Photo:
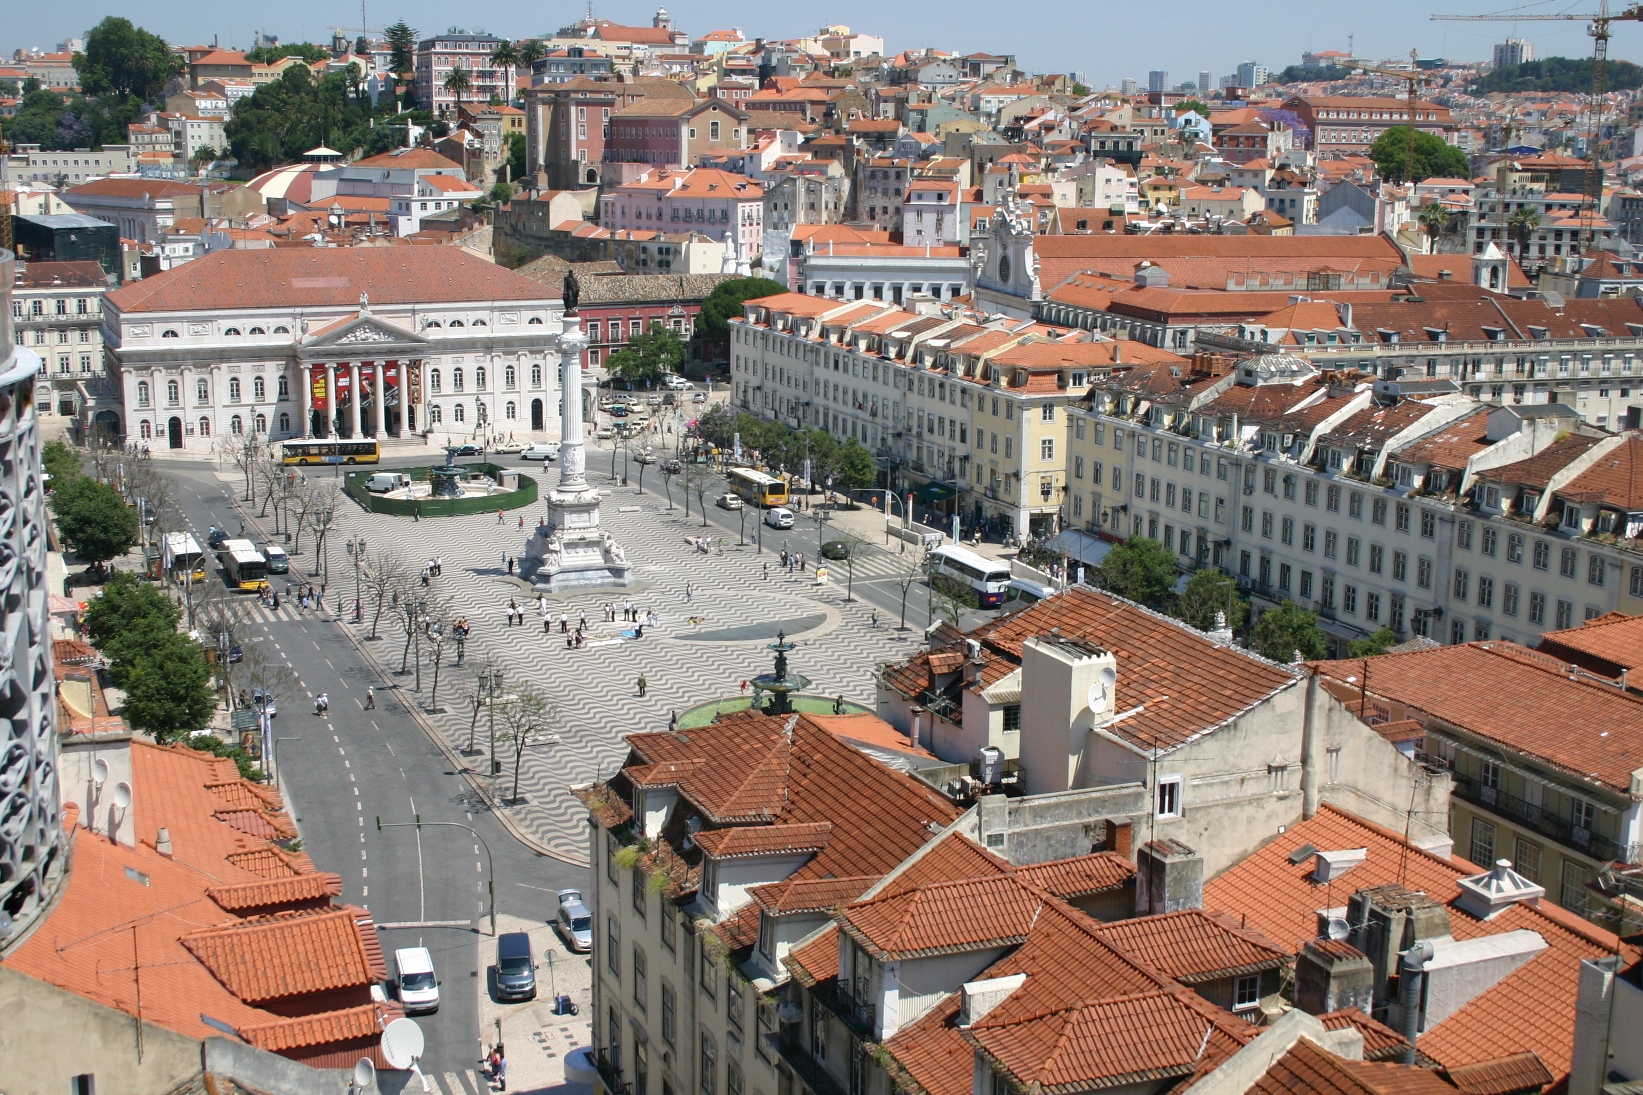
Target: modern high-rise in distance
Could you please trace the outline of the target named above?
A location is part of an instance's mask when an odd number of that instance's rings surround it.
[[[1197,84],[1198,92],[1202,95],[1207,95],[1214,89],[1214,79],[1212,73],[1208,70],[1201,70],[1197,79]]]
[[[1533,43],[1519,38],[1509,38],[1504,42],[1493,47],[1493,64],[1496,69],[1528,63],[1535,59],[1535,51]]]
[[[1270,75],[1267,67],[1252,61],[1246,61],[1237,66],[1237,85],[1243,87],[1257,87],[1262,86],[1269,82]]]
[[[1168,72],[1164,70],[1153,70],[1149,72],[1148,89],[1150,93],[1161,93],[1168,90]]]

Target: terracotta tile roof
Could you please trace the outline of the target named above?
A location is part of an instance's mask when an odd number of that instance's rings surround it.
[[[430,149],[422,148],[413,148],[406,150],[391,151],[357,161],[350,166],[356,168],[391,168],[451,171],[465,173],[462,165]]]
[[[1119,710],[1141,708],[1134,717],[1113,726],[1110,731],[1141,748],[1170,750],[1220,726],[1254,704],[1297,682],[1293,671],[1237,649],[1217,645],[1196,630],[1103,591],[1075,586],[1027,609],[973,629],[968,637],[980,641],[987,659],[981,682],[985,688],[1020,665],[1023,642],[1058,628],[1063,637],[1095,642],[1114,652],[1118,665],[1117,701]],[[916,687],[928,688],[927,653],[887,667],[885,681],[905,695],[917,696]]]
[[[198,197],[201,191],[200,187],[184,183],[156,179],[104,178],[80,184],[64,192],[63,197],[72,206],[77,198],[129,198],[158,200],[182,197]]]
[[[772,914],[788,914],[805,912],[828,911],[851,902],[880,880],[880,876],[862,876],[853,878],[811,879],[778,882],[750,888],[749,892],[761,909]]]
[[[1033,249],[1040,259],[1040,283],[1057,285],[1076,272],[1099,269],[1116,274],[1131,274],[1136,264],[1145,259],[1168,269],[1173,285],[1225,289],[1229,275],[1277,271],[1304,272],[1328,267],[1337,270],[1382,270],[1387,277],[1404,263],[1400,252],[1385,239],[1375,237],[1156,235],[1093,234],[1037,237]]]
[[[1372,405],[1361,410],[1335,426],[1319,440],[1364,449],[1378,449],[1389,439],[1433,412],[1433,407],[1414,401],[1406,401],[1392,406]]]
[[[1396,1031],[1355,1008],[1348,1008],[1318,1016],[1326,1029],[1332,1031],[1355,1027],[1364,1037],[1364,1059],[1369,1060],[1389,1059],[1397,1055],[1407,1044],[1404,1038]]]
[[[1586,501],[1595,501],[1631,512],[1643,510],[1643,440],[1635,436],[1625,436],[1617,446],[1604,453],[1592,464],[1558,489],[1556,494]]]
[[[1521,1093],[1538,1091],[1553,1084],[1555,1079],[1542,1061],[1532,1052],[1521,1052],[1497,1059],[1447,1068],[1444,1073],[1449,1082],[1465,1095],[1517,1095]]]
[[[1553,442],[1536,455],[1517,462],[1481,470],[1476,474],[1479,479],[1494,483],[1519,485],[1535,489],[1545,489],[1554,475],[1603,439],[1595,435],[1573,434]]]
[[[297,857],[274,848],[269,847],[228,854],[224,859],[251,874],[267,878],[278,878],[291,877],[312,869],[311,865],[296,862]],[[307,861],[307,856],[303,855],[300,859]]]
[[[1302,1038],[1270,1065],[1247,1091],[1249,1095],[1454,1095],[1454,1089],[1429,1070],[1412,1066],[1349,1060],[1327,1052],[1309,1039]]]
[[[975,1050],[958,1029],[956,1023],[962,1004],[961,994],[955,993],[948,996],[912,1024],[901,1028],[885,1045],[899,1069],[907,1075],[924,1095],[960,1095],[973,1091]]]
[[[387,305],[441,301],[505,302],[546,302],[557,299],[557,292],[457,248],[385,247],[300,248],[219,251],[109,293],[106,304],[119,313],[203,311],[242,308],[357,306],[361,291],[368,291],[374,303]]]
[[[1405,716],[1421,716],[1455,728],[1551,766],[1579,780],[1596,780],[1622,796],[1632,794],[1632,772],[1643,766],[1643,698],[1583,676],[1571,677],[1567,663],[1507,642],[1481,642],[1385,656],[1376,659],[1368,684],[1370,694],[1406,707]],[[1320,673],[1338,682],[1361,671],[1361,662],[1316,662]],[[1557,718],[1525,720],[1512,713],[1529,710],[1557,713]]]
[[[229,810],[216,812],[213,816],[218,820],[236,830],[251,836],[270,840],[297,836],[296,828],[287,821],[282,824],[258,811],[252,810]]]
[[[717,859],[736,857],[816,852],[826,847],[833,827],[830,821],[806,824],[750,826],[703,831],[696,836],[696,843],[710,856]]]
[[[810,987],[837,977],[838,965],[838,927],[830,923],[797,946],[793,947],[783,961],[801,984]]]
[[[1485,409],[1454,422],[1435,432],[1402,447],[1394,452],[1395,459],[1408,464],[1430,464],[1449,469],[1465,469],[1469,458],[1491,445],[1486,435],[1489,411]]]
[[[1643,616],[1629,616],[1620,612],[1611,612],[1576,627],[1542,633],[1537,649],[1544,654],[1577,662],[1588,668],[1614,677],[1643,665]]]
[[[378,1037],[384,1025],[382,1011],[375,1005],[362,1005],[347,1009],[238,1027],[238,1033],[249,1043],[261,1049],[276,1053],[303,1047]]]
[[[1014,868],[1018,877],[1066,900],[1122,887],[1135,879],[1135,867],[1125,856],[1111,852],[1098,852],[1087,855]]]
[[[1025,940],[1043,904],[1043,894],[1008,876],[940,882],[908,891],[858,902],[840,914],[841,929],[881,959],[896,960],[1018,944]]]
[[[380,973],[373,969],[352,908],[278,914],[185,935],[180,941],[234,996],[251,1004],[369,985]]]
[[[96,650],[88,644],[76,639],[58,639],[52,641],[53,663],[57,666],[75,666],[92,664],[98,656]]]
[[[291,906],[319,901],[327,902],[342,893],[341,875],[327,872],[311,872],[291,877],[208,888],[205,892],[224,910],[242,914],[278,906]]]
[[[1107,924],[1099,929],[1099,936],[1119,950],[1171,978],[1187,985],[1286,966],[1289,956],[1284,949],[1255,930],[1240,927],[1235,919],[1195,910],[1143,917]]]

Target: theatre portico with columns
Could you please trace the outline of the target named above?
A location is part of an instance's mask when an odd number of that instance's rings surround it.
[[[558,435],[560,302],[554,290],[453,247],[394,246],[375,248],[314,248],[219,252],[109,293],[102,318],[107,364],[123,393],[125,438],[157,448],[206,449],[219,437],[255,434],[274,441],[302,438],[411,438],[433,431],[469,436],[488,424],[500,433]]]

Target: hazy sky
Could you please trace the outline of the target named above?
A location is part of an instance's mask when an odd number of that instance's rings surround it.
[[[1590,10],[1596,0],[1562,0],[1505,9],[1498,0],[1379,0],[1375,3],[1229,3],[1224,0],[1181,0],[1156,6],[1056,0],[1002,4],[992,0],[904,0],[894,3],[847,0],[825,5],[748,3],[731,0],[676,0],[668,5],[677,25],[692,34],[738,25],[749,36],[796,37],[833,22],[885,37],[887,51],[923,48],[1014,53],[1025,67],[1039,71],[1082,71],[1097,87],[1130,76],[1145,83],[1148,69],[1164,68],[1177,83],[1207,68],[1219,77],[1247,59],[1278,69],[1297,62],[1303,49],[1346,49],[1352,33],[1357,56],[1390,58],[1418,48],[1422,57],[1488,58],[1491,46],[1511,34],[1534,41],[1540,55],[1586,56],[1591,48],[1581,23],[1456,23],[1428,21],[1433,12],[1478,14],[1509,10],[1543,13]],[[358,3],[300,0],[255,4],[162,0],[118,8],[96,0],[7,0],[0,41],[7,57],[15,47],[51,47],[111,14],[124,15],[171,41],[247,46],[257,29],[275,33],[284,41],[325,40],[339,19],[356,35],[362,19]],[[583,15],[581,4],[529,4],[506,0],[460,5],[423,0],[368,0],[367,18],[373,30],[402,18],[425,34],[445,30],[456,12],[484,11],[476,25],[512,38],[544,34]],[[594,14],[621,23],[647,25],[655,8],[635,0],[596,0]],[[1610,56],[1634,59],[1643,54],[1643,24],[1616,23]]]

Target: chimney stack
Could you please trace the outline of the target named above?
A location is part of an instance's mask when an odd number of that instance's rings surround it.
[[[1374,969],[1368,958],[1348,942],[1322,937],[1306,943],[1296,960],[1294,998],[1298,1008],[1315,1016],[1353,1007],[1371,1015],[1374,995]]]
[[[173,847],[168,827],[159,827],[155,847],[158,853],[169,858],[173,856]]]
[[[1202,908],[1203,860],[1193,849],[1179,841],[1163,838],[1150,841],[1143,845],[1137,855],[1136,916],[1144,916]]]

